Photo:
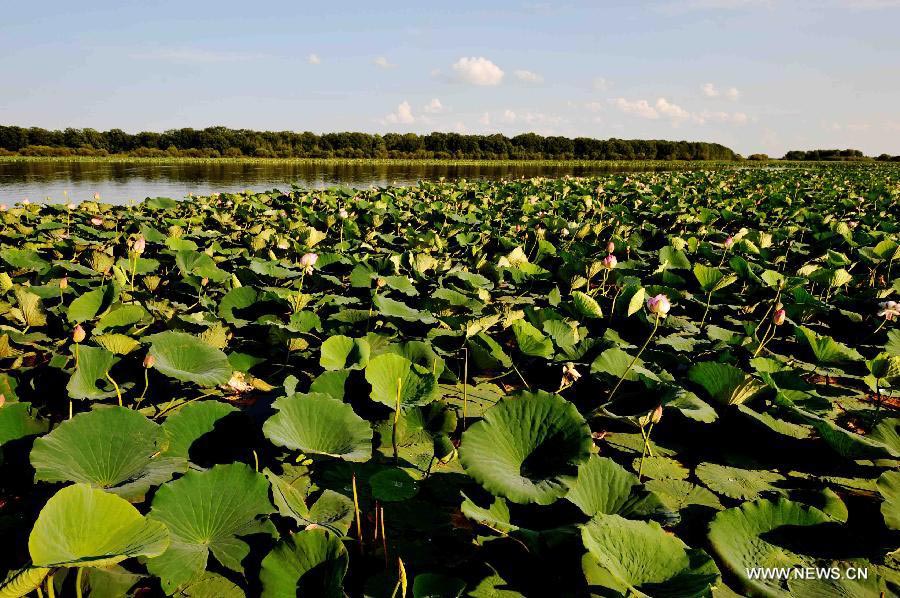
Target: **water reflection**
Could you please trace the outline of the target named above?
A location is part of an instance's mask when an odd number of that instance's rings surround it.
[[[47,161],[0,162],[0,202],[11,203],[27,198],[33,201],[82,201],[99,192],[105,202],[124,203],[160,196],[182,199],[190,194],[201,195],[217,192],[234,192],[248,189],[263,190],[289,187],[292,183],[302,187],[317,188],[340,185],[364,188],[372,186],[411,185],[421,180],[456,179],[503,179],[542,176],[589,176],[603,173],[642,170],[665,170],[667,165],[648,163],[620,164],[544,164],[514,163],[459,165],[436,163],[398,163],[354,162],[350,163],[308,162],[296,163],[274,162],[214,162],[180,163],[77,162]]]

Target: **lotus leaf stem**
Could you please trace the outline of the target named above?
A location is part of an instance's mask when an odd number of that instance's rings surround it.
[[[638,352],[631,361],[625,371],[621,376],[607,400],[611,401],[624,380],[630,372],[654,336],[658,329],[661,315],[657,313],[654,323],[654,327],[650,334]]]

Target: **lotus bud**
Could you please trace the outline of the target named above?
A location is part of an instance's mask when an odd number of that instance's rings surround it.
[[[138,236],[134,242],[132,248],[134,252],[139,255],[145,251],[146,245],[146,239],[142,236]]]
[[[62,290],[68,288],[68,281],[67,277],[64,277],[59,280],[59,288]]]
[[[26,198],[22,201],[22,205],[25,206],[29,206],[31,203],[29,199],[27,198]]]
[[[663,412],[663,408],[661,404],[650,414],[650,421],[654,424],[658,424],[661,419]]]
[[[300,264],[304,269],[306,273],[311,273],[315,264],[317,261],[319,256],[314,253],[307,253],[302,256],[300,260]]]
[[[733,236],[729,235],[725,240],[723,244],[726,250],[730,250],[734,244],[734,240]]]
[[[66,208],[71,211],[71,210],[75,210],[77,208],[76,204],[70,202],[70,203],[67,204]]]
[[[785,321],[786,317],[786,313],[784,309],[779,309],[774,312],[773,320],[775,325],[778,326],[782,325]]]
[[[1,406],[2,408],[6,401],[6,398],[4,394],[0,394],[0,408]]]
[[[382,288],[387,284],[386,279],[382,278],[383,277],[378,277],[376,280],[376,287],[378,288]]]
[[[611,254],[615,251],[615,244],[613,241],[609,241],[607,245],[607,251],[610,255]]]
[[[346,209],[342,208],[341,208],[339,212],[339,217],[342,219],[347,219],[349,215]]]
[[[100,193],[99,192],[95,192],[93,196],[93,197],[95,201],[99,201],[101,197]]]
[[[201,280],[201,285],[202,287],[206,287],[207,286],[209,282],[209,278],[207,277],[203,277]]]
[[[148,354],[143,361],[143,367],[147,369],[148,369],[152,368],[155,363],[155,358],[152,354]]]
[[[605,257],[602,262],[604,268],[608,270],[614,269],[617,265],[617,259],[614,255],[610,254]]]
[[[82,342],[86,337],[86,332],[80,324],[74,328],[72,337],[73,341],[77,344]]]
[[[0,212],[4,212],[8,211],[8,206],[5,204],[0,204]]]
[[[647,300],[646,304],[649,311],[654,314],[665,317],[668,312],[670,311],[671,305],[667,297],[663,294],[659,294]]]
[[[99,226],[103,225],[103,221],[101,218],[95,217],[90,220],[91,224],[95,226]]]

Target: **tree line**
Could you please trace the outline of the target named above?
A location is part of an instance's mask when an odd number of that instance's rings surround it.
[[[783,159],[787,160],[806,161],[850,161],[869,160],[873,159],[865,156],[862,151],[853,149],[819,149],[817,150],[795,150],[789,151],[785,154]],[[900,156],[892,156],[886,153],[873,158],[877,161],[885,161],[900,162]]]
[[[734,160],[740,157],[730,149],[717,143],[683,141],[574,138],[527,133],[510,137],[501,134],[477,135],[435,132],[428,134],[374,134],[351,132],[316,134],[311,132],[261,131],[215,127],[200,129],[186,128],[157,132],[128,133],[120,129],[102,130],[69,128],[62,130],[50,130],[34,127],[0,126],[0,154],[35,156],[90,156],[123,155],[142,157],[219,157],[340,158],[470,159],[647,160]]]

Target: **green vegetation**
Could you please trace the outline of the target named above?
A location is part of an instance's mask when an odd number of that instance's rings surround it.
[[[264,132],[213,127],[197,130],[188,128],[167,131],[163,133],[145,132],[130,134],[118,129],[102,132],[91,129],[50,130],[0,125],[0,153],[28,156],[101,156],[117,154],[139,157],[231,158],[246,157],[271,158],[330,158],[524,160],[731,160],[736,158],[733,151],[719,144],[699,142],[652,140],[633,140],[549,137],[528,133],[510,138],[500,134],[484,135],[468,135],[436,132],[423,135],[390,133],[385,135],[345,132],[318,135],[310,132]]]
[[[0,216],[0,596],[522,596],[880,596],[900,593],[900,328],[900,168],[892,164],[830,165],[776,169],[755,167],[520,181],[423,183],[417,187],[224,194],[182,202],[156,197],[134,206],[15,205]],[[862,569],[867,578],[761,579],[747,572],[754,567]]]

